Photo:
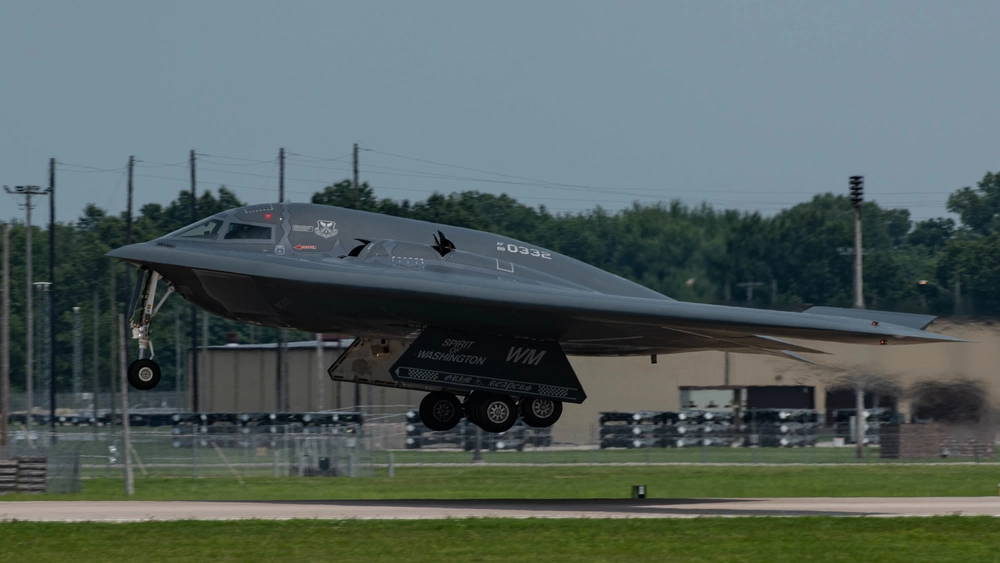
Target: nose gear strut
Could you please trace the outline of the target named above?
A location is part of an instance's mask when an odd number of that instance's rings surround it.
[[[174,291],[174,287],[169,285],[160,300],[156,302],[156,295],[158,283],[161,278],[160,274],[154,270],[142,268],[140,276],[140,291],[137,304],[142,304],[137,316],[135,310],[130,311],[129,320],[132,339],[138,340],[138,358],[129,365],[127,372],[127,378],[131,386],[140,390],[146,390],[153,389],[159,383],[161,376],[159,365],[153,360],[155,353],[150,334],[150,326],[152,320],[168,298]]]

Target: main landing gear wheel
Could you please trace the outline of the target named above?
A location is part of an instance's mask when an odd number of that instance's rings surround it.
[[[127,377],[129,384],[134,388],[140,390],[149,390],[155,388],[161,379],[161,374],[160,369],[157,363],[149,359],[137,359],[130,364],[128,368]]]
[[[509,430],[516,422],[518,415],[517,405],[511,397],[501,395],[485,393],[473,393],[465,403],[467,418],[485,431],[495,433],[500,433]]]
[[[519,403],[522,420],[529,426],[542,428],[552,426],[561,416],[563,409],[562,402],[549,399],[537,398],[522,398]]]
[[[419,410],[421,420],[428,429],[436,431],[444,431],[453,429],[461,420],[463,416],[462,406],[456,396],[451,393],[438,391],[429,393],[420,403]]]

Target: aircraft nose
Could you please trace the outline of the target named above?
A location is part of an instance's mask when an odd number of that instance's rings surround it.
[[[144,257],[148,255],[150,248],[150,243],[142,242],[144,243],[137,243],[124,246],[114,249],[106,253],[105,256],[118,259],[139,262],[144,261]]]

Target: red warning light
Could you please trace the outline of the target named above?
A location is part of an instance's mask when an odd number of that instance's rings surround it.
[[[271,220],[273,216],[273,214],[269,212],[264,214],[263,216],[265,220]]]
[[[887,344],[887,340],[885,339],[880,339],[879,343],[881,344],[879,345],[885,345]]]
[[[871,320],[871,326],[876,327],[880,326],[879,325],[879,323],[877,320],[873,320],[872,322]]]

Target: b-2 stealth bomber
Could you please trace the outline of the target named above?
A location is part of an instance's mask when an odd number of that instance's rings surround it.
[[[784,338],[880,345],[910,344],[960,340],[922,330],[933,316],[814,306],[802,313],[682,302],[557,252],[509,237],[469,229],[316,204],[286,203],[256,205],[225,211],[157,239],[116,249],[108,255],[136,264],[142,272],[130,316],[133,337],[139,341],[139,357],[127,370],[131,386],[151,390],[161,378],[150,339],[150,321],[172,291],[215,315],[264,326],[356,335],[353,345],[328,369],[331,379],[428,391],[419,408],[424,424],[435,431],[453,428],[464,416],[488,432],[503,432],[520,418],[528,425],[543,427],[558,421],[564,402],[581,403],[587,398],[566,356],[650,356],[708,350],[800,358],[799,353],[823,353]],[[156,298],[160,281],[167,286],[164,296]]]

